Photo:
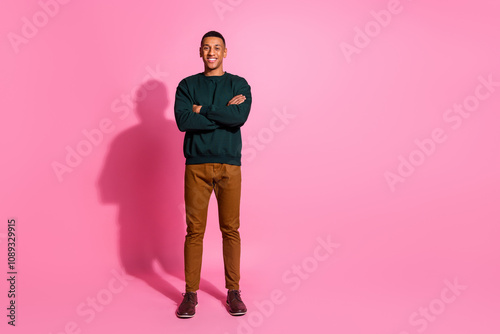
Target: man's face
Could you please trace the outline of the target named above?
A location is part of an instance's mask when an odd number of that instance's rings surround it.
[[[227,50],[221,38],[215,37],[207,37],[203,39],[202,44],[200,48],[200,57],[202,57],[206,69],[213,70],[222,67],[223,60],[227,55]]]

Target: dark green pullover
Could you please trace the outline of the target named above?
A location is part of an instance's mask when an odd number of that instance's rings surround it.
[[[183,149],[187,164],[216,163],[222,163],[241,166],[242,142],[240,128],[247,120],[250,110],[252,100],[250,87],[244,78],[226,72],[220,76],[206,76],[202,73],[196,74],[183,79],[179,84],[177,88],[174,107],[176,122],[179,130],[185,132]],[[228,102],[235,96],[241,94],[247,98],[242,104],[226,106]],[[193,105],[202,105],[200,114],[193,112]]]

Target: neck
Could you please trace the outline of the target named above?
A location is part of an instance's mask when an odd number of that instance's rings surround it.
[[[224,75],[225,72],[223,70],[221,66],[220,68],[214,69],[209,69],[205,68],[204,75],[207,76],[220,76]]]

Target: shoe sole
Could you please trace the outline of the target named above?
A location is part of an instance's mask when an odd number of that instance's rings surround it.
[[[226,304],[228,308],[228,313],[232,315],[233,316],[241,316],[246,314],[247,312],[248,311],[242,312],[231,312],[229,308],[229,303],[226,302]]]

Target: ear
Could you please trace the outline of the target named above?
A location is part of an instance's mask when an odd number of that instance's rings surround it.
[[[200,45],[199,52],[201,58],[203,55],[202,48]]]
[[[225,48],[224,51],[223,58],[226,58],[227,56],[227,48]]]

